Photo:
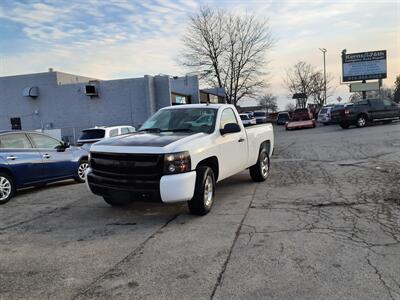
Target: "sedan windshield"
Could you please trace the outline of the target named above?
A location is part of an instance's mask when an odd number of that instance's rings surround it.
[[[139,131],[162,132],[200,132],[209,133],[214,132],[217,110],[212,108],[179,108],[175,109],[171,109],[161,110],[146,121],[142,126]]]

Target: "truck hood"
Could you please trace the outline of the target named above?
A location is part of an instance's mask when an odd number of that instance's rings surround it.
[[[183,132],[177,133],[167,132],[157,133],[135,132],[136,133],[128,134],[108,139],[104,139],[94,144],[91,150],[95,150],[94,151],[107,148],[112,147],[152,147],[159,148],[168,147],[168,148],[188,142],[200,136],[206,135],[203,133],[189,133]]]

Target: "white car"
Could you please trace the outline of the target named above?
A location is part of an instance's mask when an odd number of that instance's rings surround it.
[[[245,113],[241,114],[240,113],[240,118],[241,118],[243,125],[247,126],[256,124],[256,119]]]
[[[321,108],[318,114],[318,122],[323,124],[324,125],[328,125],[331,121],[331,112],[333,108],[332,106],[326,106]]]
[[[254,116],[256,120],[257,125],[258,124],[265,123],[267,122],[267,115],[266,111],[256,111],[254,112]]]
[[[107,138],[121,135],[134,132],[136,131],[134,127],[132,126],[124,125],[120,125],[122,126],[109,126],[111,127],[103,126],[91,128],[90,128],[82,130],[82,133],[77,142],[77,145],[81,146],[85,144],[91,144],[99,141],[105,138]]]
[[[166,203],[187,202],[191,214],[204,215],[210,211],[214,201],[215,183],[249,168],[251,179],[258,182],[266,180],[270,167],[270,160],[274,147],[274,136],[272,124],[266,124],[245,128],[235,107],[227,104],[189,104],[163,108],[147,120],[137,133],[103,140],[93,145],[90,151],[90,166],[86,173],[86,183],[90,191],[103,197],[106,202],[113,206],[129,205],[133,200],[150,201],[160,201]],[[197,122],[201,117],[204,122]]]

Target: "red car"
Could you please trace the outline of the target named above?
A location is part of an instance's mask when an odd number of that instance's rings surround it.
[[[285,126],[286,130],[296,129],[307,128],[314,128],[316,125],[315,121],[312,114],[310,112],[307,108],[302,108],[300,109],[296,109],[292,114],[291,119],[287,122]]]

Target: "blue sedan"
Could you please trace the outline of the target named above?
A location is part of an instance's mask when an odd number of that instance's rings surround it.
[[[41,186],[50,182],[58,181],[68,179],[74,179],[78,182],[84,182],[85,178],[85,172],[88,166],[88,152],[82,148],[72,147],[67,143],[58,140],[45,134],[36,132],[12,131],[0,131],[0,204],[4,204],[10,200],[17,189],[32,186]]]

